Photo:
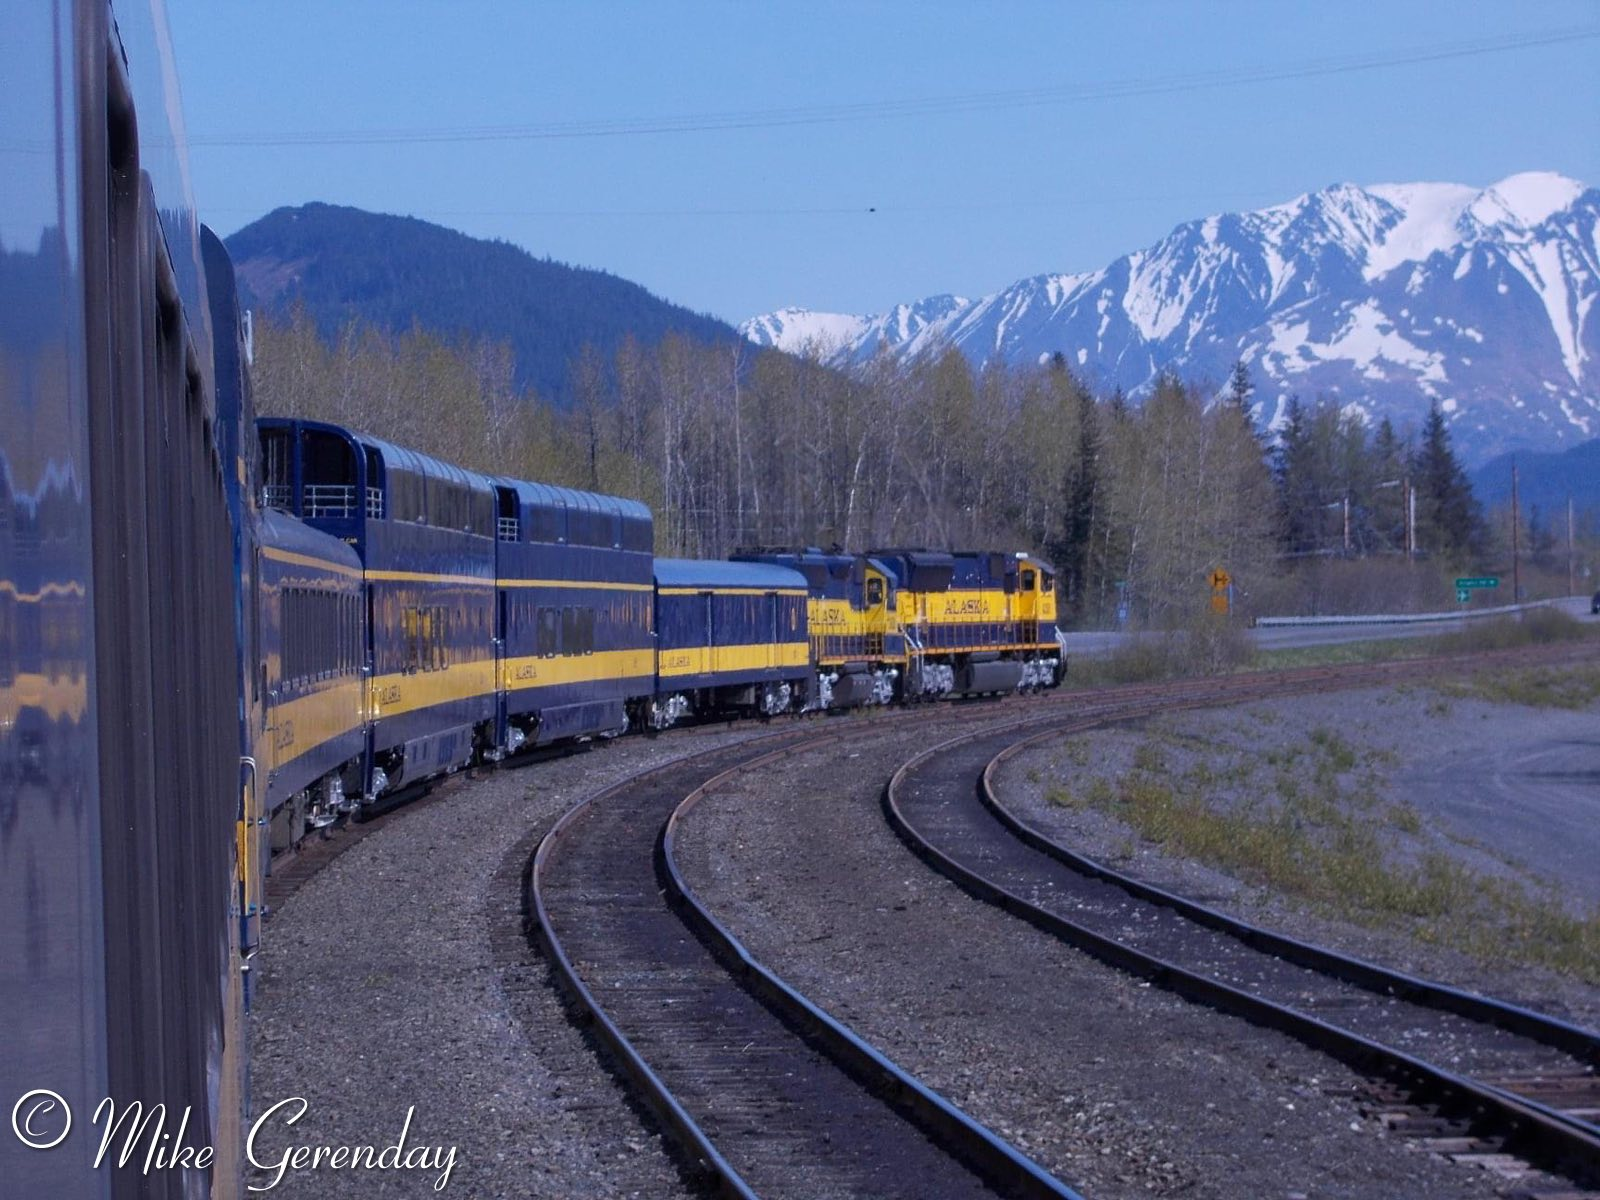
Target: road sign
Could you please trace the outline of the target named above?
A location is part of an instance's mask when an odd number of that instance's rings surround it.
[[[1459,592],[1472,589],[1483,589],[1498,588],[1500,584],[1499,577],[1466,577],[1455,579],[1455,585]]]
[[[1226,589],[1231,582],[1231,577],[1225,570],[1219,567],[1213,570],[1209,577],[1210,585],[1214,591],[1221,591]]]
[[[1465,604],[1469,602],[1470,596],[1470,592],[1464,588],[1457,588],[1456,597],[1459,603]]]

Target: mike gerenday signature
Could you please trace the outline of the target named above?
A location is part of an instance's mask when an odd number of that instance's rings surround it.
[[[292,1128],[311,1110],[307,1098],[292,1096],[268,1106],[251,1124],[244,1147],[248,1164],[269,1176],[266,1182],[247,1184],[249,1192],[266,1192],[276,1187],[291,1170],[358,1170],[434,1171],[434,1191],[444,1191],[457,1162],[456,1146],[411,1145],[409,1141],[416,1108],[408,1106],[397,1139],[384,1145],[291,1145],[266,1153],[257,1147],[262,1135]],[[185,1107],[174,1131],[168,1131],[168,1109],[162,1102],[147,1107],[138,1100],[120,1106],[109,1096],[96,1105],[89,1124],[100,1129],[100,1142],[92,1165],[97,1168],[106,1162],[120,1136],[122,1142],[113,1157],[118,1168],[137,1162],[139,1171],[209,1169],[215,1158],[214,1146],[190,1144],[186,1138],[192,1109]],[[12,1127],[19,1140],[31,1149],[48,1150],[62,1143],[72,1128],[72,1110],[59,1094],[41,1088],[22,1097],[13,1108]]]

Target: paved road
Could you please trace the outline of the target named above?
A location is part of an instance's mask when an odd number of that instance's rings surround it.
[[[1393,785],[1422,813],[1443,817],[1458,834],[1484,846],[1512,852],[1525,867],[1583,901],[1577,908],[1600,906],[1600,870],[1596,870],[1596,830],[1600,830],[1600,736],[1590,714],[1542,711],[1532,720],[1513,713],[1505,722],[1512,727],[1483,731],[1480,748],[1430,755],[1398,772]]]
[[[1349,625],[1261,628],[1248,630],[1249,635],[1260,649],[1282,649],[1457,633],[1485,618],[1473,620],[1451,620],[1429,623],[1389,625]],[[1110,653],[1133,638],[1143,635],[1108,632],[1067,633],[1067,647],[1069,655],[1095,656]],[[1558,601],[1557,606],[1585,621],[1600,620],[1589,615],[1589,602],[1581,597]]]

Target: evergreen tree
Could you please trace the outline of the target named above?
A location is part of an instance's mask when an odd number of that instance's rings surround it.
[[[1253,396],[1255,389],[1247,366],[1241,358],[1236,361],[1232,369],[1232,373],[1227,395],[1228,401],[1253,423]]]
[[[1430,408],[1413,461],[1413,478],[1416,491],[1418,549],[1453,562],[1462,562],[1481,552],[1484,545],[1485,530],[1480,506],[1473,495],[1469,480],[1454,454],[1442,411],[1436,401]]]
[[[1372,440],[1369,455],[1372,465],[1373,487],[1367,506],[1367,518],[1374,540],[1371,551],[1402,553],[1406,543],[1406,484],[1410,481],[1409,449],[1397,434],[1389,417],[1383,417]]]
[[[1100,490],[1100,466],[1101,440],[1095,402],[1087,388],[1074,381],[1074,398],[1078,419],[1078,439],[1069,467],[1064,497],[1065,509],[1060,549],[1055,558],[1065,600],[1081,610],[1086,599]]]
[[[1291,554],[1308,554],[1318,548],[1320,528],[1320,479],[1314,465],[1314,451],[1310,421],[1306,409],[1297,396],[1291,396],[1285,409],[1285,419],[1274,455],[1274,474],[1277,481],[1282,513],[1282,527],[1286,550]]]

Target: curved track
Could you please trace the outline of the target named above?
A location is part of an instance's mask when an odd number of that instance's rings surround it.
[[[796,750],[873,732],[880,720],[846,732],[799,730],[680,759],[604,792],[570,812],[543,841],[532,865],[528,901],[540,940],[580,1010],[702,1172],[730,1196],[948,1197],[1005,1195],[1062,1198],[1076,1195],[1005,1143],[927,1090],[755,964],[697,903],[669,861],[670,821],[705,788]]]
[[[1207,702],[1193,692],[1173,702],[1154,697],[1113,712],[1089,713],[1041,732],[1038,721],[958,737],[925,751],[901,767],[884,791],[884,811],[898,834],[926,861],[970,892],[1109,962],[1186,996],[1289,1033],[1433,1105],[1432,1133],[1458,1134],[1459,1150],[1493,1154],[1502,1148],[1585,1180],[1600,1175],[1600,1090],[1594,1068],[1600,1061],[1600,1036],[1535,1012],[1435,985],[1318,947],[1275,935],[1103,867],[1055,844],[1005,809],[993,791],[997,764],[1027,744],[1074,730]],[[1253,689],[1220,688],[1212,703],[1305,690],[1300,682],[1256,679]]]

